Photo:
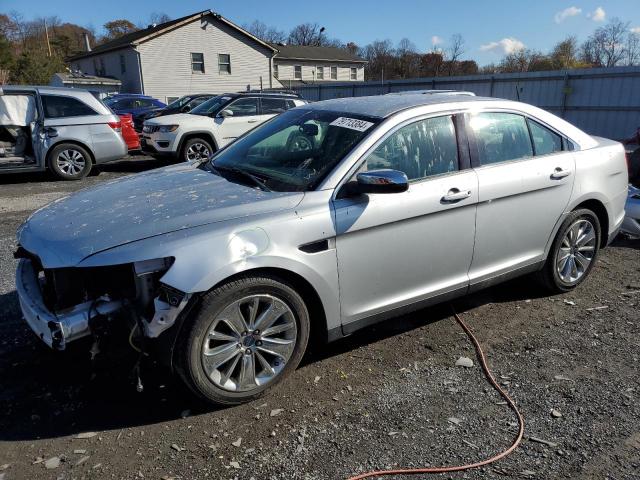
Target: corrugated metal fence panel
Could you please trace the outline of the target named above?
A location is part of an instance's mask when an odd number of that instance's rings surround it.
[[[389,93],[415,90],[446,89],[471,91],[480,96],[488,96],[523,101],[546,109],[564,118],[590,134],[619,139],[629,136],[640,124],[640,67],[616,67],[611,68],[487,75],[479,75],[459,77],[440,77],[398,80],[381,82],[341,83],[322,84],[293,87],[306,99],[312,101],[359,96],[377,95]]]

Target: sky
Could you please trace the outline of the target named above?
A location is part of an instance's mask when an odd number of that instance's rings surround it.
[[[465,53],[463,58],[474,59],[481,65],[499,61],[505,53],[524,47],[546,52],[556,43],[569,35],[575,35],[581,41],[587,38],[592,31],[614,17],[627,21],[640,32],[640,6],[638,0],[578,0],[565,2],[556,0],[368,0],[324,0],[320,1],[290,0],[279,0],[275,3],[262,0],[222,0],[205,2],[194,0],[135,0],[85,0],[81,1],[61,0],[0,0],[0,12],[18,11],[27,19],[42,16],[57,15],[61,20],[93,27],[99,32],[103,23],[116,18],[126,18],[136,23],[147,23],[152,12],[161,12],[175,18],[206,9],[212,9],[240,26],[258,20],[286,31],[300,23],[315,22],[326,28],[326,34],[346,42],[352,41],[362,46],[377,39],[390,39],[395,44],[405,36],[422,51],[432,50],[434,44],[443,49],[452,35],[458,33],[465,39]]]

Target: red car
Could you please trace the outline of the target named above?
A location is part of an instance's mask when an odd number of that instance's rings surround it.
[[[121,118],[122,127],[121,132],[129,151],[140,150],[141,147],[139,138],[137,133],[134,129],[133,118],[131,114],[122,114],[118,116]]]

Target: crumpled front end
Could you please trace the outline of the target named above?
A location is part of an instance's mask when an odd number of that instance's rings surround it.
[[[178,315],[186,305],[190,296],[164,284],[159,280],[171,265],[173,259],[169,258],[101,267],[88,267],[44,268],[36,256],[20,249],[15,255],[20,258],[16,273],[16,287],[23,316],[33,331],[50,347],[57,350],[64,350],[68,343],[91,335],[98,336],[108,331],[112,322],[125,322],[131,333],[154,339],[174,324]]]

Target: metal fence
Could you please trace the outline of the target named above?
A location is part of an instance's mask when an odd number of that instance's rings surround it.
[[[562,117],[590,134],[617,139],[627,138],[640,124],[640,67],[615,67],[611,68],[569,70],[544,72],[424,78],[378,82],[342,83],[328,83],[293,87],[306,99],[312,101],[359,96],[376,95],[404,91],[430,89],[450,89],[471,91],[478,95],[523,101],[540,107]]]

